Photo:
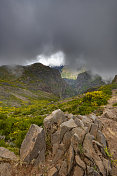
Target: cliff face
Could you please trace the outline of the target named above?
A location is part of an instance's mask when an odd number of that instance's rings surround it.
[[[92,76],[90,73],[91,72],[84,72],[80,74],[79,74],[77,78],[76,85],[77,90],[78,88],[78,92],[82,93],[87,91],[88,89],[101,86],[102,85],[104,85],[104,82],[103,82],[101,77],[97,75]]]
[[[92,76],[90,73],[91,72],[83,72],[79,74],[76,80],[67,79],[63,79],[71,86],[72,86],[77,93],[78,94],[84,93],[85,92],[89,89],[99,87],[102,85],[104,85],[104,82],[103,82],[101,77],[97,75]]]
[[[48,92],[53,93],[58,96],[61,97],[64,95],[65,91],[65,90],[67,86],[63,80],[62,79],[60,74],[58,70],[48,67],[38,63],[32,65],[24,67],[24,71],[22,75],[19,80],[25,84],[27,88],[28,88],[35,91],[36,90],[40,90]]]

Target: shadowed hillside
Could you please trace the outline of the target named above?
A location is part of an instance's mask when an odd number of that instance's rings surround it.
[[[30,103],[30,100],[41,99],[53,99],[57,97],[60,98],[72,96],[74,95],[74,92],[61,77],[61,76],[58,70],[45,66],[39,63],[34,63],[36,64],[25,66],[13,66],[15,67],[7,66],[1,66],[0,69],[0,100],[3,105],[5,105],[18,106],[18,105]]]

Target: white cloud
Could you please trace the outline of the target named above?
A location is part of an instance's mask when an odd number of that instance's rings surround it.
[[[42,55],[38,55],[35,60],[34,58],[33,60],[29,62],[30,61],[26,62],[27,63],[23,65],[29,65],[35,63],[42,63],[43,65],[50,66],[58,66],[66,64],[65,63],[64,55],[63,52],[60,51],[58,52],[47,57],[48,56]]]
[[[37,56],[37,62],[39,62],[47,66],[57,66],[64,65],[64,54],[60,51],[56,53],[51,55],[52,56],[46,57],[48,56],[41,55]]]

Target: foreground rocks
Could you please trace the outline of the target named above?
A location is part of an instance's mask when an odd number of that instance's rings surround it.
[[[18,161],[18,159],[14,153],[3,147],[0,147],[0,176],[11,176],[13,172],[12,171],[12,164],[14,161],[14,163]]]
[[[112,176],[117,176],[117,107],[114,107],[113,104],[116,103],[117,103],[117,89],[116,89],[111,92],[113,92],[112,96],[109,100],[107,105],[104,108],[103,114],[99,117],[100,120],[103,124],[103,129],[102,131],[105,136],[107,140],[111,155],[112,155],[112,160],[114,161],[113,163],[112,172]]]
[[[45,133],[43,129],[44,128],[42,128],[38,126],[33,124],[30,128],[21,146],[20,153],[20,157],[22,161],[29,163],[33,162],[32,161],[36,163],[40,163],[45,161],[45,152],[46,148],[45,137]]]
[[[95,115],[83,116],[79,115],[74,117],[72,114],[65,114],[60,110],[56,110],[50,115],[44,119],[44,129],[35,125],[31,125],[31,126],[21,146],[20,153],[20,162],[25,163],[25,166],[19,166],[14,169],[14,165],[7,163],[6,164],[2,163],[0,165],[0,171],[2,174],[2,168],[7,170],[12,168],[14,172],[14,175],[9,171],[7,176],[25,176],[23,175],[32,176],[35,174],[37,176],[98,176],[107,176],[111,175],[111,164],[109,159],[105,152],[105,148],[108,145],[105,137],[102,132],[102,124]],[[1,176],[5,176],[3,173]],[[0,153],[0,155],[4,155]]]
[[[63,115],[63,112],[60,110],[56,110],[49,116],[44,120],[44,125],[46,133],[46,138],[49,138],[52,149],[52,158],[51,167],[52,165],[55,171],[56,171],[57,175],[64,176],[68,175],[72,176],[85,176],[83,175],[90,176],[96,175],[102,176],[100,175],[106,176],[111,174],[111,164],[109,159],[106,155],[105,150],[106,145],[107,147],[107,142],[105,137],[101,131],[102,129],[102,124],[97,118],[95,115],[83,116]]]

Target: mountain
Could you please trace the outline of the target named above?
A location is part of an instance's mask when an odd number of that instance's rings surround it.
[[[100,86],[105,84],[102,80],[102,78],[98,75],[94,75],[92,76],[90,72],[82,72],[84,73],[80,73],[77,78],[75,87],[79,93],[83,93],[87,91],[88,89],[93,88],[100,87]]]
[[[87,91],[87,90],[89,91],[93,91],[95,90],[102,85],[104,85],[105,84],[101,77],[102,76],[96,75],[92,75],[90,71],[85,71],[85,68],[83,68],[80,70],[79,71],[70,69],[70,67],[66,65],[65,66],[55,67],[54,68],[58,70],[59,70],[59,71],[61,75],[61,76],[68,85],[74,90],[75,94],[81,94]]]
[[[95,89],[96,87],[100,87],[100,86],[105,84],[102,79],[99,75],[93,75],[93,77],[89,71],[84,71],[86,72],[83,72],[79,74],[78,75],[76,80],[72,79],[66,79],[68,78],[63,79],[71,86],[72,86],[72,87],[77,93],[78,94],[84,93],[85,92],[89,89],[93,89],[91,88]]]
[[[60,74],[62,71],[62,69],[65,67],[62,65],[60,66],[52,66],[50,67],[58,70],[59,70]]]
[[[53,98],[57,97],[60,98],[72,96],[74,95],[74,91],[72,89],[61,77],[61,76],[60,72],[56,69],[45,66],[39,63],[36,63],[31,65],[25,66],[1,66],[0,69],[0,100],[3,104],[18,106],[19,104],[26,103],[30,102],[30,100],[41,99]]]

